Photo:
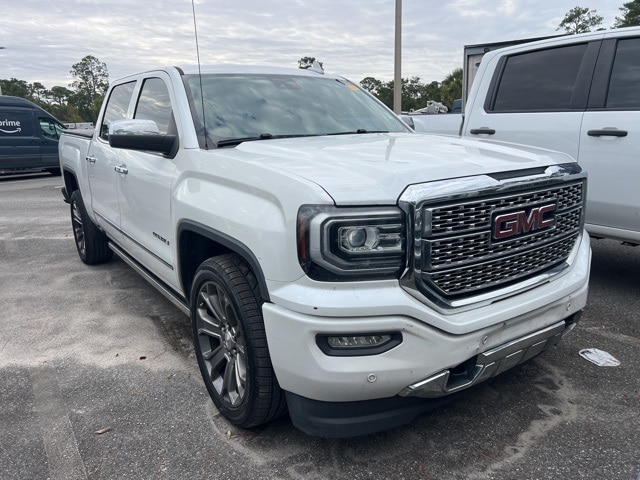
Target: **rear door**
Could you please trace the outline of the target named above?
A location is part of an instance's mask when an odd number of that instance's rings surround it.
[[[467,105],[464,136],[512,142],[562,151],[577,159],[580,137],[580,127],[586,106],[591,78],[600,45],[599,41],[584,42],[529,50],[519,47],[510,55],[491,57],[494,67],[487,70],[494,72],[491,82],[486,81],[473,100],[484,104]]]
[[[8,107],[0,110],[0,169],[38,168],[41,166],[40,145],[39,133],[35,129],[35,121],[33,112],[29,109],[23,108],[14,108]]]
[[[586,216],[590,231],[613,237],[640,242],[640,37],[624,37],[605,40],[595,73],[587,110],[582,125],[579,158],[581,164],[589,172],[588,191],[589,204]]]
[[[99,136],[91,142],[86,158],[91,197],[92,207],[97,222],[109,235],[113,240],[121,240],[121,234],[120,230],[121,220],[117,186],[122,174],[117,171],[121,167],[117,152],[108,145],[108,133],[110,123],[115,120],[126,119],[132,101],[132,97],[136,82],[132,82],[116,85],[110,92],[100,127]]]

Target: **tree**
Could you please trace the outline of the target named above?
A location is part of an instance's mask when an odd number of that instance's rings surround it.
[[[25,80],[19,80],[15,78],[12,78],[9,80],[4,79],[0,80],[0,85],[3,95],[21,97],[19,98],[31,99],[30,91],[30,87]]]
[[[52,103],[59,105],[63,105],[68,103],[70,98],[74,92],[70,90],[65,87],[59,86],[54,86],[49,92],[49,98]]]
[[[367,77],[360,81],[360,86],[375,96],[378,96],[381,88],[383,88],[383,82],[373,77]]]
[[[75,92],[61,86],[54,86],[48,92],[48,97],[49,105],[46,109],[57,118],[64,122],[75,123],[82,122],[83,119],[78,112],[78,110],[75,105],[69,102]]]
[[[440,84],[434,81],[429,84],[422,83],[419,77],[416,76],[408,78],[402,78],[402,85],[401,89],[402,101],[402,109],[405,111],[416,110],[426,106],[428,100],[440,101]],[[361,87],[368,91],[390,108],[393,108],[394,85],[394,81],[384,82],[372,77],[367,77],[360,81]]]
[[[30,84],[30,97],[39,104],[46,104],[47,94],[48,93],[45,86],[39,82],[35,82],[32,84]]]
[[[58,104],[49,104],[45,109],[55,117],[61,121],[67,123],[79,123],[84,121],[83,117],[81,117],[74,105],[70,104],[56,105]]]
[[[445,104],[451,110],[455,99],[461,98],[462,94],[463,68],[457,68],[444,79],[441,85],[440,90],[441,102]]]
[[[633,0],[633,1],[625,3],[619,9],[623,13],[622,17],[616,17],[615,22],[612,28],[618,28],[634,26],[640,25],[640,0]]]
[[[83,58],[79,63],[73,65],[70,73],[76,79],[69,85],[76,90],[71,99],[76,106],[80,114],[85,121],[95,122],[99,113],[99,109],[109,84],[108,79],[108,72],[106,64],[94,57],[89,55]]]
[[[576,6],[568,12],[556,30],[564,29],[567,33],[574,34],[590,32],[592,28],[599,27],[603,21],[603,17],[598,15],[596,10],[592,10],[586,7],[582,7]]]
[[[108,87],[108,75],[106,65],[93,57],[87,56],[80,63],[73,65],[71,73],[77,79],[70,85],[78,89],[74,91],[62,86],[54,86],[50,91],[40,82],[27,83],[26,81],[14,78],[8,79],[0,79],[0,89],[3,94],[23,98],[31,101],[46,110],[61,121],[73,123],[88,121],[95,122],[104,96]]]
[[[316,57],[303,57],[299,60],[298,61],[298,65],[300,69],[307,69],[311,68],[316,61]],[[323,66],[323,62],[318,61],[317,63],[319,64],[322,69]]]

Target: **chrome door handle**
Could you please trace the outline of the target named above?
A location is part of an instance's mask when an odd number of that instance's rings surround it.
[[[115,166],[114,169],[117,172],[123,174],[127,174],[128,172],[128,168],[127,170],[126,166]]]
[[[97,159],[95,156],[86,156],[85,159],[90,163],[95,163]]]

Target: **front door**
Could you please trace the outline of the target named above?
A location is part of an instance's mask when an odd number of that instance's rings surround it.
[[[159,153],[120,150],[121,167],[127,171],[122,174],[118,183],[122,230],[126,249],[136,258],[142,259],[142,263],[166,283],[177,289],[178,285],[174,261],[175,241],[171,218],[171,194],[176,168],[173,160]],[[144,79],[132,118],[152,120],[156,123],[161,134],[176,134],[176,129],[170,95],[164,79],[157,77]]]

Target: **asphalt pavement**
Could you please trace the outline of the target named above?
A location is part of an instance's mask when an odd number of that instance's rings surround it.
[[[294,428],[287,417],[252,431],[236,429],[219,416],[202,383],[192,349],[188,319],[120,260],[90,268],[79,261],[72,237],[68,205],[62,202],[61,179],[44,173],[18,176],[0,176],[0,435],[0,479],[292,479],[599,479],[637,480],[640,469],[640,249],[607,240],[592,240],[593,256],[589,304],[578,327],[555,348],[475,389],[473,393],[424,415],[410,425],[366,437],[327,440],[308,436]],[[578,354],[583,348],[605,351],[621,363],[617,366],[598,366]]]

